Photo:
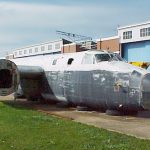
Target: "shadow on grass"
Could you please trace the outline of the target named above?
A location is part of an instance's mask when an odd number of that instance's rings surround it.
[[[1,100],[0,102],[4,103],[6,105],[10,106],[14,108],[28,110],[37,110],[42,111],[46,113],[47,112],[64,111],[69,111],[76,110],[76,108],[74,107],[68,107],[66,103],[58,103],[51,101],[47,101],[43,103],[44,102],[38,101],[28,101],[25,99],[19,99],[15,101],[13,100]],[[144,110],[142,111],[137,112],[139,113],[132,115],[128,115],[131,116],[139,118],[150,118],[150,110]],[[105,112],[97,111],[93,111],[99,113],[103,113]],[[89,110],[85,110],[87,111],[91,111],[90,108]]]
[[[14,108],[28,110],[36,110],[45,111],[43,112],[48,111],[52,111],[50,112],[57,111],[68,111],[74,109],[72,108],[67,106],[67,104],[63,102],[64,103],[58,103],[57,101],[57,103],[53,101],[45,101],[44,103],[40,101],[28,101],[25,99],[21,99],[17,100],[1,100],[0,102],[2,102],[4,104]]]
[[[19,109],[26,110],[33,109],[31,104],[24,102],[26,101],[21,101],[7,100],[1,100],[0,102],[1,102],[6,105],[14,108]]]
[[[139,111],[137,115],[134,117],[143,118],[150,118],[150,110],[145,110],[143,111]]]

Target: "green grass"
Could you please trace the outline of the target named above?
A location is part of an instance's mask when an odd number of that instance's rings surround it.
[[[113,132],[108,131],[90,126],[85,125],[68,120],[50,116],[39,112],[23,108],[15,107],[0,102],[0,150],[111,150],[150,150],[150,140],[143,140],[121,134]]]

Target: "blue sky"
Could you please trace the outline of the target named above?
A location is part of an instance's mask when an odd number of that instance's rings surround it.
[[[17,48],[29,45],[36,44],[53,40],[59,39],[59,37],[55,32],[59,30],[90,36],[95,39],[107,37],[112,36],[117,34],[117,26],[122,26],[141,22],[150,21],[150,10],[149,8],[150,4],[150,0],[125,0],[127,1],[119,0],[70,0],[14,0],[0,0],[0,56],[3,56]]]

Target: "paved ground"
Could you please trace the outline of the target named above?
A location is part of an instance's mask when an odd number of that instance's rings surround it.
[[[12,93],[11,95],[5,96],[0,96],[0,100],[14,100],[14,97]]]
[[[10,101],[9,99],[10,97],[3,99],[3,102],[9,105],[14,106],[18,105],[29,108],[44,112],[45,113],[61,117],[73,120],[77,122],[86,123],[84,124],[92,125],[96,127],[103,128],[109,130],[118,132],[134,136],[139,138],[143,138],[150,139],[150,111],[138,112],[140,113],[136,116],[109,116],[104,113],[100,112],[90,111],[78,111],[74,108],[60,108],[55,105],[49,104],[43,104],[36,102],[28,102],[24,100],[18,100],[15,102],[11,99]]]
[[[96,127],[103,128],[109,130],[118,132],[134,136],[140,138],[146,138],[150,139],[150,112],[140,112],[138,117],[128,116],[109,116],[104,113],[100,112],[90,111],[78,111],[75,109],[57,109],[56,106],[46,106],[42,105],[44,106],[36,106],[36,109],[40,111],[45,111],[43,112],[58,116],[68,118],[77,122],[86,123],[84,124],[92,125]],[[146,117],[146,118],[143,117],[147,116]]]

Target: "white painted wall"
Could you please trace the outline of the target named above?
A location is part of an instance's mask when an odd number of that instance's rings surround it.
[[[126,43],[140,41],[146,40],[150,40],[150,36],[142,37],[140,37],[140,29],[145,28],[146,28],[150,27],[150,22],[146,22],[144,23],[131,25],[127,26],[121,27],[118,28],[118,35],[120,38],[120,43]],[[125,31],[132,31],[132,39],[123,39],[123,32],[127,32]]]
[[[25,47],[18,49],[13,52],[14,56],[14,58],[29,56],[43,54],[58,52],[61,52],[61,48],[63,44],[63,41],[61,40],[56,40],[58,41],[54,41],[40,44],[31,46]],[[60,44],[60,46],[57,50],[55,46],[56,44]],[[52,45],[52,49],[50,50],[48,50],[48,46],[51,45]],[[41,48],[43,45],[45,49],[42,51]],[[38,48],[38,52],[35,52],[35,48]],[[29,50],[32,49],[32,53],[29,53]],[[26,52],[28,53],[24,54],[24,50],[28,51]],[[19,53],[20,51],[21,53],[20,55]],[[17,55],[14,54],[16,54],[17,52]]]

